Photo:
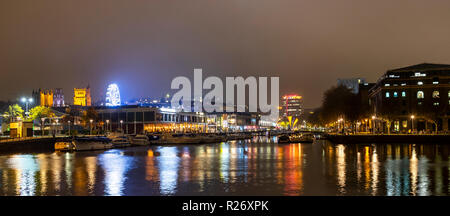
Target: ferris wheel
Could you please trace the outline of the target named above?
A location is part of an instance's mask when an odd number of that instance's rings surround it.
[[[119,106],[121,105],[120,94],[119,88],[117,84],[110,84],[107,89],[106,98],[106,106]]]

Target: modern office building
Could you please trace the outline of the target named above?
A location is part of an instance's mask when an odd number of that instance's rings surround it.
[[[290,95],[286,95],[282,96],[281,105],[281,110],[280,117],[287,117],[292,116],[292,118],[297,119],[302,115],[303,109],[302,111],[303,106],[302,101],[302,96],[296,95],[297,94],[294,94]]]
[[[419,131],[425,130],[434,131],[436,124],[439,131],[447,131],[449,123],[450,85],[450,65],[425,63],[416,65],[390,70],[385,73],[369,91],[369,97],[373,113],[379,118],[391,119],[392,123],[390,127],[392,131],[405,132],[410,130]]]

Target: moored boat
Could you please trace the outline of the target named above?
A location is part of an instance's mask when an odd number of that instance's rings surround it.
[[[118,136],[113,138],[112,137],[112,142],[111,142],[114,148],[119,148],[131,146],[131,144],[127,136]]]
[[[142,135],[137,135],[133,137],[131,137],[131,144],[134,145],[149,145],[150,143],[149,137],[146,135],[144,135],[140,134]]]
[[[60,151],[78,151],[97,150],[103,150],[112,148],[113,146],[110,139],[106,137],[74,137],[72,141],[63,142],[59,142],[55,143],[55,150]]]

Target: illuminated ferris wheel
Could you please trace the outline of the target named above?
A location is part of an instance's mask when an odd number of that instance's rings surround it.
[[[110,84],[107,89],[106,98],[106,106],[119,106],[121,105],[119,88],[118,88],[117,84]]]

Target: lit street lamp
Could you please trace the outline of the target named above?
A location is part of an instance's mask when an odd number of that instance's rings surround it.
[[[121,130],[122,132],[123,130],[123,120],[120,120]]]
[[[44,136],[44,124],[45,118],[41,118],[41,132],[42,134],[40,135]]]
[[[28,107],[29,104],[33,102],[33,99],[31,98],[27,98],[23,97],[21,100],[21,102],[26,104],[26,113],[25,111],[26,116],[29,116]]]
[[[92,135],[92,124],[93,120],[91,118],[90,120],[90,135]]]
[[[411,115],[411,123],[412,133],[414,133],[414,120],[415,116],[413,115]]]
[[[54,120],[56,121],[55,134],[56,136],[58,133],[58,127],[59,119]]]
[[[71,122],[69,119],[68,123],[69,131],[68,135],[70,136],[71,132]]]
[[[375,122],[374,122],[376,118],[376,117],[374,114],[372,117],[372,131],[374,135],[375,131]]]

